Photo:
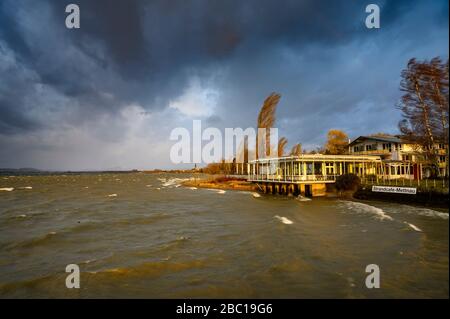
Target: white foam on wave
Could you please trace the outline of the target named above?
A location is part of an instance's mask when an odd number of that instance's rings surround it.
[[[388,215],[380,208],[363,203],[358,202],[354,202],[346,201],[345,202],[349,209],[358,213],[368,213],[374,215],[375,218],[381,220],[388,220],[393,221],[394,219],[390,216]]]
[[[275,215],[274,217],[281,221],[284,224],[293,224],[293,222],[287,218],[282,216]]]
[[[109,194],[108,197],[116,197],[119,195],[115,194]]]
[[[422,232],[422,230],[416,226],[412,224],[405,221],[404,223],[406,224],[414,230],[418,232]]]
[[[310,198],[299,195],[298,195],[296,199],[299,201],[311,201],[312,199]]]
[[[14,190],[14,188],[12,187],[8,188],[0,188],[0,191],[9,191],[9,192]]]
[[[189,187],[190,190],[197,190],[197,187]]]
[[[253,192],[252,195],[254,198],[260,198],[261,196],[259,193]]]
[[[435,218],[440,218],[446,220],[450,219],[449,218],[449,214],[444,212],[441,212],[426,208],[403,205],[404,209],[405,207],[405,212],[409,214],[413,214],[423,216]]]
[[[25,189],[30,190],[34,187],[28,186],[24,186],[26,187],[20,187],[20,189]]]
[[[162,186],[165,187],[177,187],[181,186],[182,182],[189,180],[188,178],[173,178],[169,179],[158,179],[163,183]]]
[[[227,192],[224,190],[212,188],[207,188],[208,191],[214,192],[218,194],[224,194]]]

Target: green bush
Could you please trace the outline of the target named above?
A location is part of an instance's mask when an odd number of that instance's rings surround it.
[[[336,181],[335,186],[338,191],[342,191],[355,190],[361,185],[361,181],[359,177],[357,175],[353,174],[345,174],[336,178]]]

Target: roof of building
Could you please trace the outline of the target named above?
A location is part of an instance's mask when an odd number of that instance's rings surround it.
[[[372,155],[335,155],[313,154],[300,154],[300,155],[277,157],[262,158],[254,160],[250,160],[249,163],[258,163],[277,162],[300,161],[313,161],[311,162],[318,161],[379,161],[381,160],[380,156]]]
[[[378,141],[392,143],[402,143],[405,141],[400,138],[401,137],[395,136],[391,136],[388,135],[384,136],[360,136],[349,143],[349,146],[368,140]]]

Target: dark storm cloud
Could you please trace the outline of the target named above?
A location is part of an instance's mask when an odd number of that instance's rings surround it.
[[[75,1],[81,8],[81,30],[69,30],[64,27],[65,6],[73,1],[54,0],[41,3],[22,1],[3,1],[0,10],[1,36],[23,66],[36,73],[36,82],[50,86],[65,96],[75,99],[77,107],[85,108],[91,119],[96,112],[113,112],[128,103],[138,102],[148,107],[158,100],[156,107],[164,107],[169,99],[177,95],[186,84],[186,75],[184,71],[188,68],[203,68],[212,63],[222,63],[240,47],[257,52],[282,43],[287,43],[293,46],[316,43],[326,46],[345,42],[361,33],[359,23],[363,14],[364,2],[334,1],[228,1],[162,1],[83,0]],[[26,107],[21,98],[14,100],[2,98],[2,127],[16,126],[24,130],[38,126],[21,114]],[[20,97],[33,92],[30,84],[25,91],[22,86],[12,88],[9,95]],[[39,39],[27,38],[27,28],[35,30]],[[113,94],[115,99],[105,99],[101,92]],[[45,15],[38,9],[45,8],[48,2],[49,13]],[[81,50],[77,55],[73,50]]]
[[[395,103],[399,74],[412,51],[424,58],[447,52],[448,39],[437,45],[440,39],[433,39],[434,32],[448,31],[448,1],[374,1],[380,5],[382,29],[375,31],[364,28],[365,6],[371,1],[261,0],[236,1],[178,0],[144,1],[132,0],[47,0],[37,1],[5,0],[0,2],[0,136],[26,135],[42,130],[60,132],[69,127],[93,127],[104,118],[122,120],[124,109],[135,104],[152,113],[161,112],[188,90],[193,77],[206,84],[217,73],[221,74],[213,89],[220,96],[213,114],[208,114],[204,124],[222,126],[253,125],[256,114],[265,96],[274,90],[283,93],[277,118],[291,140],[319,142],[317,135],[327,127],[336,126],[357,134],[357,127],[366,124],[364,113],[376,117],[379,109],[388,112]],[[65,28],[65,6],[70,3],[79,4],[81,11],[81,29],[71,30]],[[112,133],[95,127],[95,134],[108,140]],[[370,76],[365,76],[368,64],[374,67]],[[171,113],[164,126],[178,116]],[[289,127],[300,127],[289,132]],[[354,118],[344,116],[348,112]]]

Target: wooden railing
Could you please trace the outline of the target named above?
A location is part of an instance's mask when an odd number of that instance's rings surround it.
[[[319,181],[328,182],[334,182],[338,175],[300,175],[302,176],[294,175],[289,175],[261,174],[255,175],[251,174],[247,176],[249,181],[257,181],[280,182],[309,182],[307,181],[314,182],[321,182]]]

